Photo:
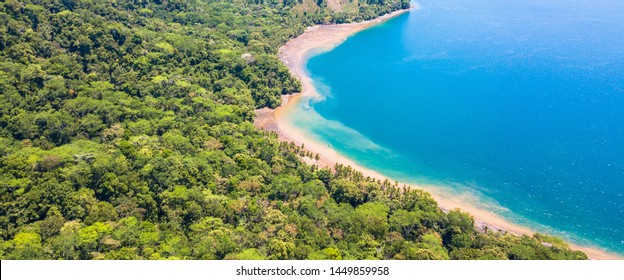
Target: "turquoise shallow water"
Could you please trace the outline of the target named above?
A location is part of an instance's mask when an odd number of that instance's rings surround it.
[[[538,230],[560,235],[579,244],[601,247],[613,252],[624,253],[624,16],[624,3],[604,0],[546,1],[509,1],[487,0],[470,3],[458,0],[419,0],[422,8],[356,34],[334,50],[312,57],[306,66],[324,100],[305,100],[289,116],[292,123],[317,140],[331,146],[362,165],[404,182],[427,182],[445,186],[445,191],[459,195],[470,194],[474,202],[511,220]]]

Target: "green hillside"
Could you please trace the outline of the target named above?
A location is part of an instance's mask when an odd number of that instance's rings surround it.
[[[58,0],[24,1],[11,0],[0,4],[0,258],[8,259],[586,259],[584,252],[570,251],[564,242],[556,238],[537,235],[533,237],[475,231],[472,216],[460,211],[442,212],[426,192],[401,190],[392,183],[371,180],[343,165],[331,170],[303,164],[301,156],[315,157],[293,144],[281,143],[274,134],[257,130],[252,124],[255,108],[279,106],[281,95],[300,91],[300,85],[277,58],[277,48],[312,24],[368,19],[409,5],[406,1],[298,1],[148,1]]]

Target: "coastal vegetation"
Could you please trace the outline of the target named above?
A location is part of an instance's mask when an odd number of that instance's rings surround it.
[[[43,0],[39,1],[9,0],[0,3],[0,246],[1,259],[587,259],[584,253],[572,250],[559,238],[541,235],[519,236],[491,230],[476,231],[472,216],[459,210],[443,212],[427,192],[399,187],[396,183],[368,178],[346,166],[338,165],[331,169],[305,164],[300,157],[318,158],[292,143],[280,142],[274,133],[257,130],[252,124],[255,108],[280,106],[280,96],[301,90],[301,86],[277,57],[277,48],[312,24],[347,22],[368,19],[408,6],[408,1],[209,1],[175,0],[164,1]]]

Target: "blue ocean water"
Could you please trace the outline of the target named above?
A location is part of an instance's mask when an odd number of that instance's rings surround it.
[[[312,137],[334,148],[362,165],[404,182],[427,182],[444,186],[445,191],[460,195],[468,193],[479,203],[513,221],[541,231],[559,235],[579,244],[601,247],[613,252],[624,253],[624,16],[624,2],[602,0],[502,1],[420,0],[421,8],[359,33],[331,51],[309,58],[307,69],[324,99],[304,101],[291,115],[290,121]]]

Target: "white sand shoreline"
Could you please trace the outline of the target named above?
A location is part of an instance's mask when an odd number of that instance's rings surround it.
[[[277,132],[281,140],[285,141],[294,142],[299,146],[305,144],[306,150],[320,155],[320,160],[312,163],[331,168],[337,163],[350,166],[367,176],[384,181],[387,177],[375,171],[362,167],[333,149],[308,137],[300,130],[289,123],[287,119],[288,114],[298,103],[302,97],[318,98],[320,96],[314,88],[312,81],[305,69],[305,62],[311,55],[319,51],[329,51],[346,40],[350,36],[362,30],[409,11],[410,10],[400,10],[366,22],[335,25],[323,25],[311,27],[303,34],[296,38],[291,40],[279,50],[280,58],[289,69],[293,75],[301,81],[303,87],[301,93],[284,97],[281,106],[274,110],[266,109],[258,110],[255,125],[259,128]],[[460,208],[464,211],[468,212],[475,218],[476,226],[481,228],[485,226],[491,229],[497,229],[515,234],[523,234],[532,235],[533,231],[525,227],[511,223],[498,215],[475,206],[468,203],[460,197],[455,197],[439,192],[441,188],[431,185],[411,185],[414,187],[429,192],[442,209],[449,209]],[[621,259],[624,257],[595,248],[591,248],[570,244],[571,248],[585,252],[592,259]],[[418,9],[418,6],[411,9]]]

